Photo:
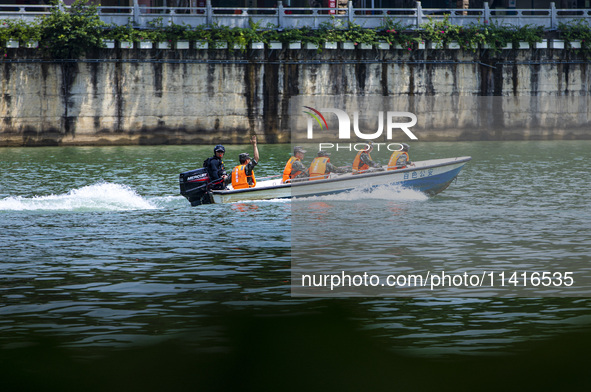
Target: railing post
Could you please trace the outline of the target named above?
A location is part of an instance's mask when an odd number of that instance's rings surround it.
[[[484,22],[485,24],[489,24],[491,15],[490,11],[489,4],[488,2],[484,2]]]
[[[353,2],[350,0],[348,3],[348,19],[350,26],[354,21],[354,17]]]
[[[212,7],[211,0],[206,0],[206,22],[208,26],[211,26],[213,23],[213,11]]]
[[[132,10],[133,14],[133,21],[134,25],[142,27],[141,24],[140,16],[140,12],[138,0],[133,0],[133,6]]]
[[[416,17],[417,22],[417,26],[416,26],[418,29],[423,22],[423,13],[421,3],[420,1],[416,1],[417,19]]]
[[[554,2],[551,2],[550,5],[550,11],[551,21],[550,20],[551,27],[550,25],[551,30],[556,30],[557,28],[557,12],[556,7]]]
[[[278,27],[281,29],[285,28],[284,27],[284,10],[283,3],[282,1],[278,1],[278,5],[277,9],[278,15]]]

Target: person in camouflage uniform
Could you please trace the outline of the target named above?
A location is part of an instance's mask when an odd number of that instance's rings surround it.
[[[353,174],[360,174],[365,173],[371,171],[370,168],[374,168],[378,171],[383,170],[379,164],[373,161],[370,154],[373,149],[373,144],[371,141],[367,143],[367,147],[363,150],[359,151],[353,163],[352,170]]]
[[[310,180],[326,179],[330,173],[337,173],[341,174],[347,172],[347,170],[339,168],[335,166],[331,163],[329,159],[330,153],[322,150],[317,153],[317,157],[312,161],[309,171]]]
[[[296,146],[294,149],[294,154],[289,160],[286,165],[284,169],[283,176],[283,183],[288,183],[292,181],[299,180],[307,179],[309,175],[307,167],[303,164],[302,160],[306,151],[301,146]]]

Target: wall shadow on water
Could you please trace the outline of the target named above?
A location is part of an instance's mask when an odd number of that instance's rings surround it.
[[[561,390],[574,391],[591,389],[591,373],[588,368],[591,349],[591,332],[579,332],[548,339],[515,344],[513,354],[489,356],[459,356],[447,358],[433,358],[415,357],[387,350],[351,319],[351,313],[327,300],[317,313],[303,312],[256,314],[232,311],[222,317],[224,334],[229,346],[215,350],[200,351],[181,338],[154,345],[122,350],[103,351],[96,355],[91,348],[73,350],[61,347],[51,339],[38,338],[30,347],[0,350],[0,390],[5,391],[301,391],[338,391],[407,390],[502,391],[511,390],[528,391]]]

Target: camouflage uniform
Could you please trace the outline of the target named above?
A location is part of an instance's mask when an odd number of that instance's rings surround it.
[[[380,168],[381,166],[377,163],[372,160],[367,152],[363,152],[360,156],[360,162],[374,168]]]
[[[294,180],[297,179],[309,178],[308,168],[303,164],[301,160],[295,160],[292,164],[292,173],[294,173],[300,171],[302,172],[293,178]]]
[[[340,174],[345,173],[348,171],[345,169],[341,169],[335,166],[330,162],[327,162],[326,166],[326,170],[325,172],[326,174],[331,173],[338,173]]]

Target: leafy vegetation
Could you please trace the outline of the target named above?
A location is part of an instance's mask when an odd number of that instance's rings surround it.
[[[447,15],[442,19],[430,19],[418,29],[411,29],[395,18],[385,17],[380,28],[368,29],[342,19],[333,18],[321,24],[317,30],[307,27],[281,30],[272,25],[261,27],[259,23],[252,22],[245,28],[210,25],[194,27],[182,24],[164,24],[162,18],[155,18],[146,29],[136,29],[131,22],[121,26],[108,25],[100,20],[97,6],[84,0],[77,0],[67,9],[58,0],[54,0],[50,15],[38,18],[35,22],[25,22],[19,19],[0,19],[0,50],[5,50],[7,41],[11,39],[20,41],[22,46],[31,40],[40,42],[40,49],[46,57],[60,59],[73,59],[81,57],[89,50],[104,47],[104,40],[131,41],[175,42],[181,40],[208,42],[213,49],[218,41],[227,41],[229,50],[237,47],[244,51],[252,42],[263,42],[268,43],[272,41],[312,43],[321,48],[325,42],[343,42],[350,41],[356,44],[376,44],[383,41],[412,51],[418,42],[430,42],[434,48],[442,48],[450,42],[457,42],[462,49],[474,51],[486,44],[493,52],[500,50],[509,43],[527,42],[532,46],[543,39],[545,32],[541,26],[526,25],[519,27],[484,22],[463,26],[452,24]],[[559,25],[559,33],[569,47],[573,41],[581,41],[584,49],[591,49],[591,26],[583,19]]]
[[[443,48],[445,44],[453,41],[457,41],[460,36],[461,26],[451,24],[449,20],[449,16],[445,14],[444,20],[440,21],[435,21],[428,17],[429,22],[420,26],[423,30],[422,37],[433,45],[434,48]]]
[[[377,33],[378,40],[384,41],[391,45],[398,45],[408,50],[412,50],[415,43],[424,42],[424,38],[412,33],[408,28],[408,26],[403,25],[401,21],[398,21],[392,18],[385,18],[380,29]]]
[[[81,0],[76,0],[68,10],[57,6],[52,8],[49,16],[39,19],[39,22],[28,25],[33,31],[28,39],[41,41],[40,48],[46,56],[59,59],[78,58],[89,49],[103,47],[102,31],[106,24],[99,19],[97,6],[93,4],[87,4]],[[58,5],[57,0],[52,3]]]
[[[514,45],[521,41],[524,42],[528,42],[532,47],[536,43],[542,41],[544,35],[544,31],[542,26],[525,25],[520,27],[513,27],[509,30],[510,32],[510,37],[511,41]]]
[[[591,28],[589,24],[583,19],[579,19],[568,23],[560,23],[559,26],[560,35],[565,41],[570,48],[572,46],[572,42],[576,41],[580,41],[582,48],[586,50],[586,51],[591,50]]]
[[[19,19],[7,19],[0,21],[3,28],[0,28],[0,42],[4,45],[8,39],[13,39],[23,43],[30,41],[38,41],[41,37],[41,28],[38,22],[28,23]]]

